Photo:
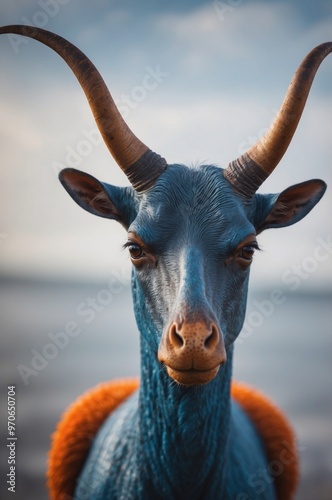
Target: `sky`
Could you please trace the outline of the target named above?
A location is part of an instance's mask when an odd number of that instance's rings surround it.
[[[275,115],[297,66],[313,47],[332,38],[332,5],[331,1],[262,1],[244,0],[208,1],[144,1],[20,0],[2,0],[0,8],[1,24],[32,24],[57,33],[73,42],[92,60],[103,76],[119,108],[133,132],[153,150],[165,157],[169,163],[211,163],[223,167],[248,149],[264,132]],[[130,267],[128,256],[121,248],[126,239],[125,231],[114,222],[91,216],[75,205],[62,188],[56,175],[66,166],[78,168],[112,184],[127,185],[127,180],[111,157],[98,134],[87,102],[74,76],[59,56],[38,42],[1,35],[0,40],[0,139],[1,155],[0,178],[0,274],[57,278],[103,279],[115,270],[128,275]],[[332,178],[332,54],[324,61],[319,69],[297,132],[282,162],[261,188],[260,192],[279,192],[293,184],[313,178],[322,178],[329,186],[324,198],[304,220],[289,228],[267,231],[258,238],[262,250],[253,263],[252,280],[258,285],[292,289],[331,288],[332,266],[331,182]],[[155,85],[145,88],[146,74],[155,75]]]

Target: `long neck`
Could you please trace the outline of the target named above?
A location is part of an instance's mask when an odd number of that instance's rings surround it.
[[[229,436],[230,416],[230,387],[232,371],[232,361],[233,349],[231,345],[227,350],[227,361],[220,369],[218,375],[207,385],[196,387],[188,387],[180,386],[171,379],[157,358],[157,350],[161,335],[161,326],[156,326],[157,322],[152,320],[150,310],[138,281],[133,273],[132,290],[135,314],[141,340],[141,380],[139,400],[139,445],[141,449],[138,452],[142,481],[144,476],[147,483],[145,489],[151,491],[151,497],[157,493],[164,498],[209,498],[204,489],[208,485],[210,493],[212,483],[218,490],[218,497],[222,493],[227,464],[226,460]]]
[[[184,491],[187,498],[203,498],[205,487],[209,482],[210,475],[220,478],[219,495],[222,490],[223,477],[226,472],[227,439],[230,415],[230,384],[232,368],[232,348],[228,354],[228,360],[215,379],[205,386],[197,387],[181,387],[172,381],[155,357],[151,355],[151,347],[143,337],[141,341],[142,363],[140,398],[140,430],[143,455],[155,490],[163,493],[165,498],[175,498]]]

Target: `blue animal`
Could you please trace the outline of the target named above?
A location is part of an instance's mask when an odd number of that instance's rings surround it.
[[[257,235],[266,229],[289,226],[305,217],[321,198],[326,188],[324,181],[315,179],[292,186],[279,194],[255,194],[258,188],[276,167],[287,149],[298,123],[316,71],[322,61],[332,50],[332,43],[322,44],[309,53],[298,69],[272,126],[257,143],[225,169],[210,165],[191,167],[179,164],[171,165],[144,145],[125,124],[102,78],[87,57],[69,42],[47,31],[25,26],[8,26],[0,29],[0,33],[14,33],[35,38],[59,53],[75,74],[87,97],[99,129],[111,153],[131,183],[131,187],[114,187],[78,170],[66,169],[60,173],[60,181],[75,202],[92,214],[118,221],[128,231],[126,246],[133,264],[132,279],[133,303],[141,341],[141,379],[138,391],[136,382],[115,382],[83,397],[64,418],[57,431],[50,460],[50,485],[52,498],[103,499],[176,499],[233,500],[291,498],[296,484],[296,452],[291,432],[283,416],[266,399],[250,389],[231,387],[233,346],[244,322],[250,266],[258,248]]]

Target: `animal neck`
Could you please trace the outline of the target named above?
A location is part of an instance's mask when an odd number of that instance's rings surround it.
[[[164,498],[176,498],[177,494],[184,492],[190,498],[202,497],[206,486],[210,483],[209,477],[220,477],[219,493],[225,472],[230,419],[230,386],[232,367],[232,347],[229,351],[227,362],[220,370],[216,378],[208,384],[200,387],[188,387],[180,386],[172,381],[155,357],[151,355],[151,348],[143,337],[141,342],[142,360],[140,399],[140,438],[142,445],[142,453],[155,491],[163,492]]]
[[[211,493],[211,483],[216,487],[219,495],[225,482],[227,450],[228,446],[231,408],[230,391],[232,368],[233,346],[227,347],[227,362],[220,368],[216,377],[208,384],[196,387],[187,387],[178,385],[168,375],[165,368],[159,362],[156,354],[158,341],[161,337],[161,327],[152,319],[150,310],[139,282],[133,272],[132,287],[134,308],[141,339],[141,381],[139,397],[139,447],[138,454],[141,473],[147,478],[146,491],[151,490],[151,498],[156,492],[164,498],[208,498],[204,488]]]

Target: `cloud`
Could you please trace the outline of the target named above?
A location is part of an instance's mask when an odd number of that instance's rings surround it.
[[[130,111],[127,121],[135,133],[152,148],[172,162],[197,163],[214,163],[224,166],[240,154],[258,137],[269,124],[281,102],[291,77],[304,54],[328,35],[330,19],[316,15],[311,23],[301,14],[298,2],[240,2],[221,19],[212,2],[180,9],[173,3],[166,12],[153,11],[146,14],[123,7],[94,11],[87,9],[76,25],[77,12],[74,2],[68,5],[74,25],[70,39],[85,50],[100,69],[115,99],[141,85],[147,66],[158,66],[170,75]],[[124,232],[114,224],[106,225],[76,208],[59,186],[52,162],[64,163],[68,147],[75,149],[83,137],[82,132],[96,127],[82,91],[69,70],[57,56],[34,42],[14,58],[9,46],[0,38],[1,55],[7,70],[1,75],[0,134],[2,157],[0,180],[2,187],[0,233],[10,234],[0,249],[3,265],[14,270],[17,266],[38,270],[41,249],[45,250],[49,264],[58,271],[63,261],[66,269],[81,267],[82,273],[102,272],[112,247],[116,261],[119,247],[104,239],[104,232],[108,230],[121,245]],[[330,161],[331,77],[332,63],[328,58],[319,71],[299,128],[281,165],[264,185],[264,191],[277,191],[313,176],[331,180]],[[305,250],[310,241],[330,227],[331,197],[329,193],[303,224],[267,237],[277,248],[281,246],[292,261],[296,262],[298,246],[289,247],[288,242],[291,232]],[[103,180],[122,185],[128,183],[102,144],[81,160],[77,167]],[[52,21],[52,30],[62,33],[69,29],[61,14]],[[88,235],[89,258],[86,263],[76,258],[84,242],[84,235]],[[266,265],[257,270],[263,276],[276,276],[279,267]],[[328,276],[327,261],[321,275]],[[99,255],[93,252],[93,246],[98,247]]]
[[[215,1],[196,9],[191,12],[169,14],[161,17],[157,23],[157,30],[171,39],[172,43],[176,43],[180,50],[184,55],[184,59],[179,58],[178,64],[189,69],[200,70],[196,61],[200,60],[203,68],[208,64],[215,63],[216,54],[221,60],[231,58],[235,61],[241,60],[245,62],[253,56],[257,58],[257,51],[267,50],[269,45],[268,38],[273,39],[276,32],[283,28],[283,37],[291,32],[293,36],[298,29],[296,21],[296,13],[291,5],[271,2],[267,4],[257,3],[237,2],[234,7],[229,3]],[[260,47],[260,42],[264,40],[265,47]],[[190,61],[196,62],[192,67]]]
[[[174,67],[179,74],[187,73],[187,81],[191,82],[194,78],[201,84],[204,76],[210,83],[211,87],[219,85],[220,91],[232,95],[246,91],[254,92],[258,95],[273,94],[278,95],[278,88],[282,89],[283,81],[286,86],[304,55],[316,45],[330,39],[332,16],[323,18],[317,15],[310,23],[303,21],[305,10],[298,2],[240,2],[232,4],[237,6],[231,7],[231,2],[212,2],[187,12],[175,12],[164,15],[156,20],[156,31],[167,49],[164,55],[165,60],[175,59]],[[230,7],[219,17],[218,4]]]

